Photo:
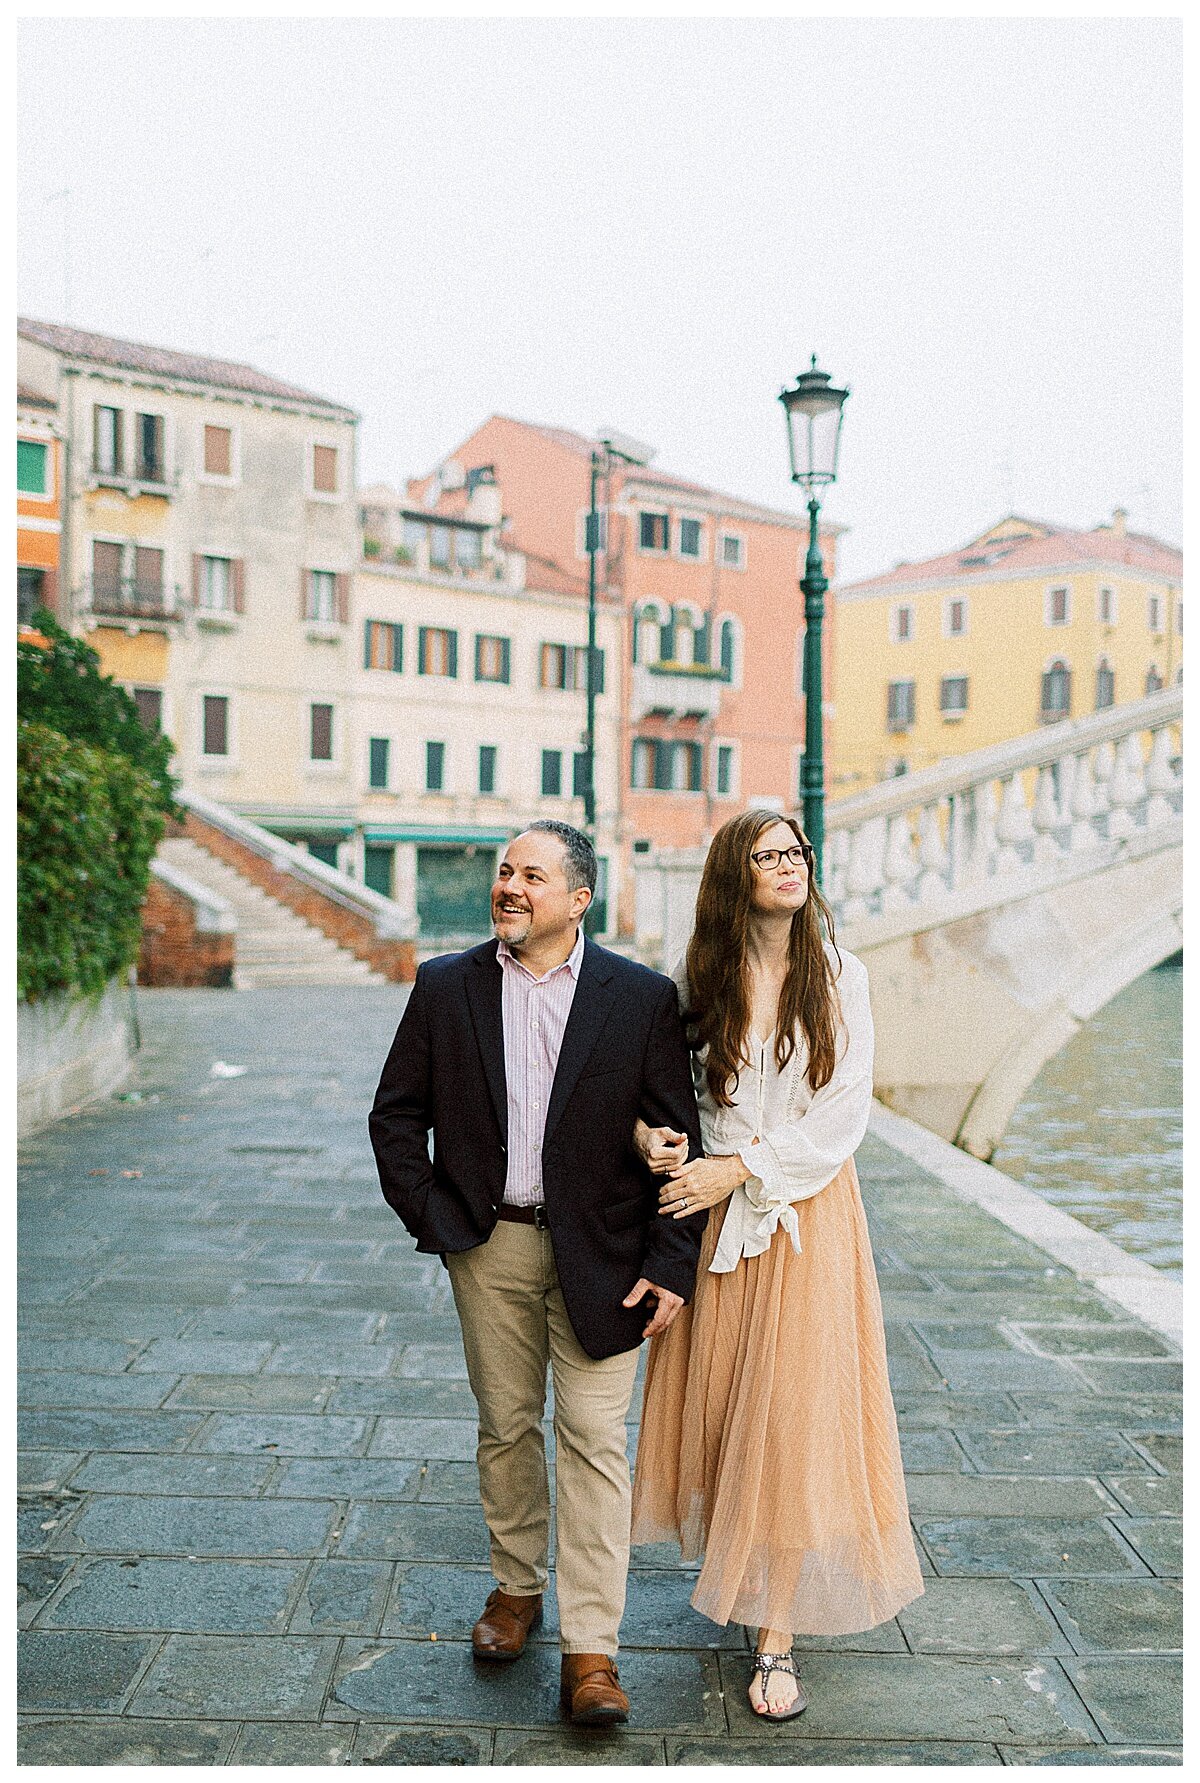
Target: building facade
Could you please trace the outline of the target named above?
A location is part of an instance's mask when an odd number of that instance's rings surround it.
[[[621,631],[619,679],[609,676],[619,699],[620,760],[611,790],[597,793],[597,821],[617,838],[622,874],[620,929],[628,933],[634,921],[631,861],[638,852],[702,845],[728,816],[753,801],[791,810],[798,802],[804,707],[801,687],[804,623],[798,584],[807,543],[807,520],[730,497],[647,465],[606,462],[598,486],[599,538],[597,578],[600,609],[614,613]],[[470,484],[482,474],[493,475],[504,494],[503,540],[526,557],[530,578],[586,608],[589,569],[586,531],[595,443],[575,433],[493,415],[432,474],[408,485],[412,509],[442,520],[464,510]],[[827,696],[832,687],[836,654],[832,612],[826,626],[823,660]],[[836,527],[821,534],[828,574],[833,575]],[[827,753],[835,714],[827,703]]]
[[[835,680],[839,726],[829,792],[846,795],[886,777],[1003,741],[1049,723],[1135,699],[1182,678],[1182,554],[1155,538],[1128,531],[1124,510],[1117,509],[1111,521],[1085,532],[1010,516],[955,552],[898,567],[882,576],[836,589],[839,643]]]
[[[56,403],[52,399],[19,386],[17,404],[17,589],[18,623],[28,624],[39,607],[57,614],[61,524],[61,443],[58,435]]]

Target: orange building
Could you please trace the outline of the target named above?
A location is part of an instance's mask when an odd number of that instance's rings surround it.
[[[620,672],[622,744],[618,811],[596,813],[620,838],[623,869],[637,852],[703,845],[726,818],[753,802],[790,810],[798,806],[804,715],[801,678],[804,622],[799,583],[807,541],[807,518],[759,506],[647,465],[613,462],[597,493],[601,524],[597,571],[598,601],[622,613],[624,642]],[[586,531],[594,442],[571,431],[492,416],[429,476],[408,485],[413,508],[450,515],[464,508],[478,472],[490,466],[504,497],[503,543],[528,559],[530,583],[588,598]],[[823,635],[823,678],[827,691],[833,686],[834,644],[831,602]],[[621,925],[627,933],[633,917],[631,874],[622,876]],[[836,527],[821,531],[827,577],[833,582]],[[560,652],[546,651],[544,673],[551,678],[569,672]],[[583,726],[585,687],[579,662],[580,721]]]
[[[57,614],[61,524],[61,443],[56,426],[57,412],[55,403],[19,387],[17,401],[17,503],[18,623],[28,623],[35,610],[42,606]]]

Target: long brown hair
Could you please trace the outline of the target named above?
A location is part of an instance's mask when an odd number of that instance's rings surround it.
[[[686,959],[690,1002],[686,1014],[693,1050],[708,1048],[706,1071],[710,1092],[719,1106],[730,1106],[741,1067],[749,1062],[746,1046],[751,1014],[750,978],[747,955],[756,873],[750,857],[757,837],[771,824],[786,823],[802,844],[807,841],[796,820],[763,808],[752,808],[727,821],[714,835],[704,867]],[[823,946],[823,924],[836,951],[832,912],[818,890],[810,868],[808,898],[792,918],[788,943],[788,962],[777,1011],[774,1054],[781,1071],[795,1050],[797,1032],[802,1033],[808,1050],[807,1078],[814,1092],[828,1082],[833,1074],[839,1002],[833,974]]]

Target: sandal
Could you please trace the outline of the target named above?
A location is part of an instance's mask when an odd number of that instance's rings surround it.
[[[760,1652],[755,1655],[752,1676],[758,1675],[764,1697],[764,1707],[762,1711],[752,1708],[757,1718],[780,1722],[795,1718],[808,1707],[808,1699],[800,1682],[791,1653],[777,1654]],[[795,1702],[786,1710],[772,1711],[765,1702],[767,1684],[771,1673],[777,1670],[796,1679],[797,1695]]]

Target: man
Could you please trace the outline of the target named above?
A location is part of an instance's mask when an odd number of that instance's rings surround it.
[[[656,1183],[632,1147],[636,1119],[686,1135],[693,1158],[702,1150],[687,1050],[672,981],[585,940],[580,925],[596,884],[596,858],[588,838],[566,824],[537,822],[508,845],[491,892],[495,941],[422,965],[384,1068],[369,1124],[384,1195],[424,1252],[440,1253],[449,1271],[479,1416],[478,1467],[496,1585],[472,1634],[476,1658],[515,1660],[539,1620],[547,1572],[550,1507],[542,1421],[548,1363],[554,1383],[558,1522],[556,1569],[561,1632],[563,1705],[580,1725],[627,1721],[629,1705],[615,1665],[629,1560],[630,1492],[625,1423],[641,1341],[666,1329],[693,1289],[704,1216],[681,1221],[659,1217]]]

